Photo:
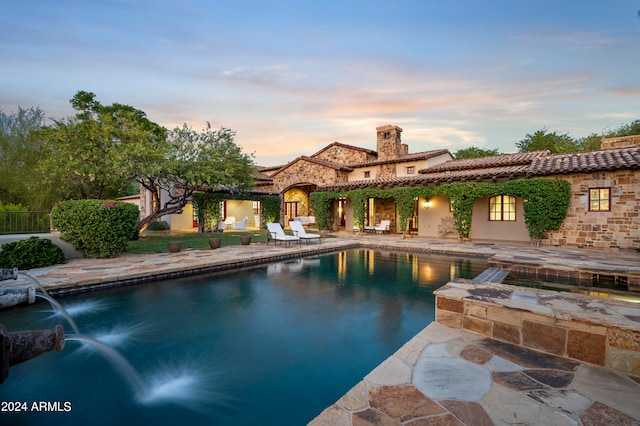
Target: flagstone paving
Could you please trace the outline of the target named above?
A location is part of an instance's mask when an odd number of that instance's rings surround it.
[[[310,425],[515,425],[640,425],[640,405],[637,400],[640,390],[640,377],[584,362],[548,354],[438,323],[432,323],[358,383],[351,390],[312,421]],[[520,264],[561,271],[602,271],[607,274],[640,277],[640,253],[632,251],[573,249],[500,243],[475,242],[462,244],[455,241],[418,238],[401,239],[398,235],[354,236],[343,233],[323,239],[321,244],[283,247],[270,244],[233,245],[214,250],[186,250],[178,253],[126,254],[114,259],[72,259],[67,264],[30,270],[15,281],[3,282],[2,286],[29,286],[36,280],[53,293],[84,291],[88,288],[129,284],[167,277],[235,268],[358,247],[483,257],[500,264]],[[533,306],[541,314],[554,309],[566,315],[569,307],[584,315],[586,321],[596,321],[614,311],[613,317],[627,327],[640,322],[639,305],[585,296],[567,302],[562,293],[542,297],[510,286],[482,285],[453,283],[450,291],[466,291],[467,297],[497,301],[507,308]]]
[[[340,425],[537,425],[640,425],[640,406],[637,402],[640,386],[639,377],[623,374],[606,368],[579,362],[496,341],[477,334],[432,323],[373,371],[344,396],[310,422],[311,426]]]

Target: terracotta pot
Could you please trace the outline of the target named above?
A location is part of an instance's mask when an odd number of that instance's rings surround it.
[[[176,253],[181,251],[182,247],[182,242],[180,241],[169,241],[168,244],[168,249],[170,253]]]
[[[220,247],[221,245],[221,238],[210,238],[208,241],[211,249],[216,249]]]
[[[240,240],[242,245],[249,245],[251,242],[251,236],[246,235],[242,235],[241,237],[240,235]]]

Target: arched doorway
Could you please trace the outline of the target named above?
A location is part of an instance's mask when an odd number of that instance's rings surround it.
[[[310,205],[309,195],[316,189],[316,185],[308,183],[300,183],[290,186],[283,194],[283,221],[285,225],[296,217],[307,216],[313,216],[313,212]]]

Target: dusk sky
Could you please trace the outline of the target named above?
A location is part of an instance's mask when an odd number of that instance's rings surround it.
[[[7,114],[38,105],[50,117],[58,119],[74,115],[69,101],[78,90],[94,92],[101,104],[123,103],[145,111],[149,119],[170,129],[185,123],[200,131],[208,120],[214,128],[226,127],[237,131],[236,142],[255,157],[256,164],[267,166],[282,164],[301,155],[310,155],[334,141],[375,149],[375,127],[392,123],[403,128],[402,138],[412,152],[446,148],[452,151],[472,146],[516,152],[515,142],[544,127],[578,138],[612,129],[640,118],[640,0],[403,1],[351,0],[299,1],[27,0],[4,2],[0,15],[0,110]]]

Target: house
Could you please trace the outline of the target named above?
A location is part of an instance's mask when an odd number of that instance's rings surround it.
[[[445,149],[411,153],[401,139],[402,129],[392,124],[376,128],[377,150],[373,150],[336,142],[308,156],[301,156],[282,166],[258,168],[255,192],[279,195],[281,199],[281,221],[285,224],[297,216],[313,216],[309,195],[316,191],[345,192],[350,190],[370,188],[387,189],[398,187],[434,187],[453,182],[474,182],[497,183],[529,178],[560,179],[570,183],[571,196],[568,214],[560,230],[549,232],[542,244],[584,247],[631,249],[640,247],[640,136],[604,139],[600,151],[553,155],[547,151],[507,154],[475,159],[457,160]],[[508,195],[494,195],[480,198],[474,201],[470,239],[479,240],[526,242],[530,240],[524,218],[524,199]],[[451,201],[442,195],[429,198],[415,198],[413,215],[409,221],[408,233],[432,238],[459,238],[452,225]],[[394,198],[370,198],[366,204],[365,225],[372,225],[384,220],[391,220],[391,232],[400,233],[399,218]],[[229,200],[224,203],[223,216],[250,217],[249,225],[260,227],[261,223],[259,201]],[[355,224],[351,200],[347,197],[336,200],[333,228],[351,230]],[[188,205],[181,217],[171,217],[172,229],[194,227]]]

